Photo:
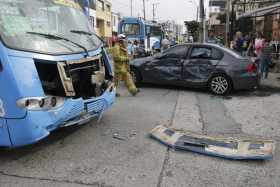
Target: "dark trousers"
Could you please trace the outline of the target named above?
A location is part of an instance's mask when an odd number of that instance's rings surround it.
[[[260,70],[261,76],[263,79],[267,79],[268,77],[269,69],[270,59],[261,59],[260,62]]]

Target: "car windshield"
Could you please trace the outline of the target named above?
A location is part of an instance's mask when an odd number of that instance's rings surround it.
[[[84,49],[91,50],[97,49],[102,43],[99,38],[97,38],[89,24],[89,23],[80,6],[76,1],[72,0],[0,0],[0,32],[1,38],[7,47],[27,51],[31,51],[48,54],[66,54],[79,53],[84,51]],[[51,37],[53,36],[60,36],[58,37]]]

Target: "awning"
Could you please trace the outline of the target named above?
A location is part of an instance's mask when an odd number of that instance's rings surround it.
[[[276,4],[269,6],[257,9],[253,11],[245,13],[238,17],[238,19],[244,18],[261,17],[269,15],[278,14],[280,14],[280,3],[276,3]]]

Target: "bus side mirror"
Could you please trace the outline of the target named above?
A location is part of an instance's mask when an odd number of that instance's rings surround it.
[[[3,66],[1,60],[0,61],[0,73],[3,69]]]

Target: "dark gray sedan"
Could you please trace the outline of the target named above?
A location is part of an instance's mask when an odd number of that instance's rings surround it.
[[[257,87],[259,83],[259,77],[256,65],[247,58],[241,56],[237,53],[227,48],[213,44],[182,44],[170,48],[162,53],[157,54],[152,57],[137,59],[131,62],[131,69],[134,80],[137,84],[142,83],[151,83],[165,85],[172,85],[188,87],[206,87],[211,92],[218,95],[223,95],[227,94],[234,89],[236,90],[243,89],[252,89]]]

